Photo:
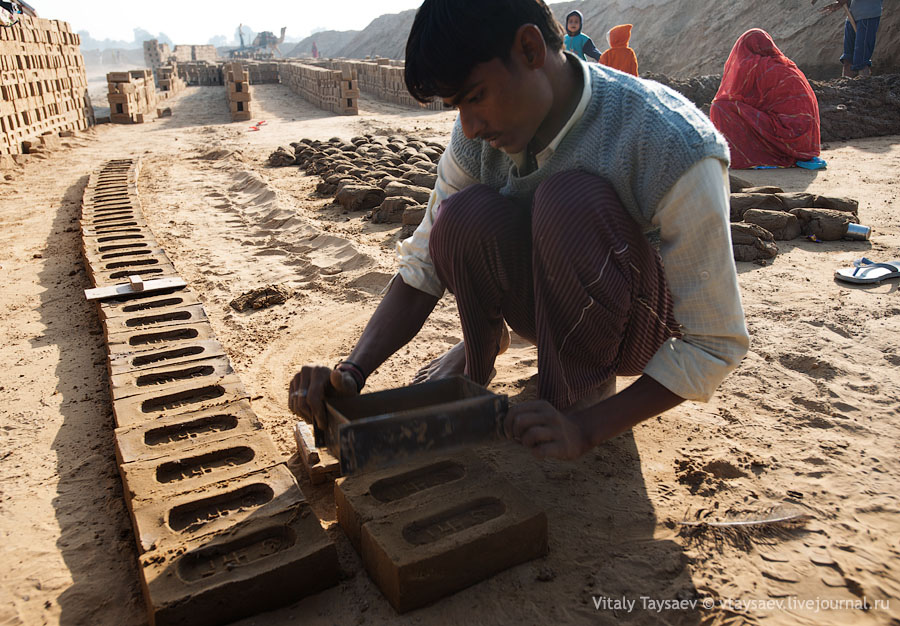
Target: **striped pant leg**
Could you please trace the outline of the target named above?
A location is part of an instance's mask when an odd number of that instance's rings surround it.
[[[474,185],[454,194],[441,204],[429,240],[429,251],[439,279],[456,298],[466,351],[466,376],[480,384],[487,384],[499,349],[504,317],[516,333],[535,342],[531,257],[530,214],[528,209],[515,204],[487,186]]]
[[[541,184],[536,192],[532,213],[533,272],[538,356],[538,394],[561,410],[567,408],[614,375],[638,375],[665,340],[679,331],[660,258],[623,207],[612,187],[600,178],[583,172],[571,171],[555,175]]]

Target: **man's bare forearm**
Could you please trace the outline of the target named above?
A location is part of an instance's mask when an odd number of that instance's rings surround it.
[[[683,402],[683,398],[673,393],[649,376],[643,375],[627,388],[604,401],[573,414],[571,418],[577,422],[586,436],[591,448],[630,429],[642,421],[659,415]]]
[[[439,298],[407,285],[398,274],[394,280],[366,327],[356,346],[351,353],[348,359],[360,367],[368,374],[372,372],[398,350],[408,343],[419,331],[435,306]]]

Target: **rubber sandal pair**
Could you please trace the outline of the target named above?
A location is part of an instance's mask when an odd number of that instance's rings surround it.
[[[852,268],[842,268],[835,271],[835,279],[846,282],[858,284],[876,284],[888,279],[896,278],[900,278],[900,261],[896,261],[881,263],[877,263],[865,258],[854,260]]]

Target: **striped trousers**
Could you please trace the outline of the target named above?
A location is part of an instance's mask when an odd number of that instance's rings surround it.
[[[583,172],[571,171],[553,175],[537,188],[530,212],[484,185],[470,186],[442,202],[430,236],[430,254],[440,280],[456,297],[466,351],[466,375],[476,382],[486,384],[498,353],[504,320],[515,332],[538,346],[538,395],[562,411],[615,375],[638,375],[665,340],[679,333],[660,257],[623,207],[612,187],[602,179]]]

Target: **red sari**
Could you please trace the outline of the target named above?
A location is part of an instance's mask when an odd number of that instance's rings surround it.
[[[750,29],[737,40],[726,62],[721,84],[711,106],[710,117],[714,125],[727,138],[731,151],[731,168],[740,169],[763,165],[774,166],[793,166],[796,161],[810,160],[820,154],[820,122],[817,100],[807,79],[797,66],[779,50],[768,33],[759,29]]]

